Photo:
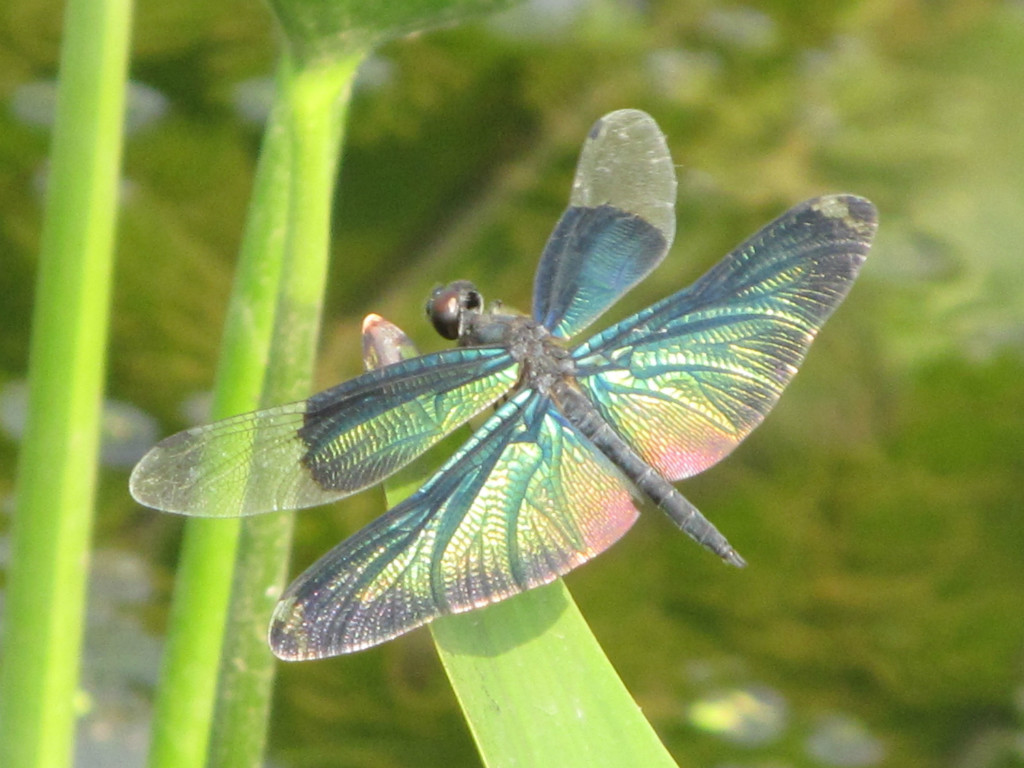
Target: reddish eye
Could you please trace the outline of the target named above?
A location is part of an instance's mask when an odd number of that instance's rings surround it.
[[[433,291],[427,303],[426,310],[437,332],[446,339],[455,340],[459,338],[464,312],[478,312],[482,309],[483,301],[481,295],[469,281],[457,281],[443,287],[439,287]]]

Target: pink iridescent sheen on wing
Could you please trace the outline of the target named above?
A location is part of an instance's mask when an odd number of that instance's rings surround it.
[[[629,529],[639,514],[620,472],[544,399],[525,391],[501,408],[452,459],[415,494],[333,549],[291,585],[279,604],[270,632],[275,653],[285,659],[321,658],[374,645],[445,614],[469,611],[554,580],[610,546]]]

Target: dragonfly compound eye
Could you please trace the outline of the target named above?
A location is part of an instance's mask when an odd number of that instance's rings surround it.
[[[427,304],[427,313],[438,333],[446,339],[455,340],[459,338],[460,330],[463,326],[463,313],[468,312],[480,312],[483,305],[482,297],[473,285],[467,281],[456,281],[433,291]]]

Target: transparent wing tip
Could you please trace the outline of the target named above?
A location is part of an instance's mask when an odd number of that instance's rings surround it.
[[[188,432],[182,432],[167,438],[156,445],[135,465],[129,480],[129,491],[134,500],[140,504],[161,511],[182,514],[190,514],[185,489],[188,483],[182,482],[182,473],[188,474],[189,470],[180,459],[182,454],[182,443],[187,441]]]
[[[591,128],[587,138],[596,138],[605,130],[609,128],[621,129],[642,123],[652,126],[657,130],[655,120],[648,114],[641,110],[631,108],[613,111],[599,118]]]

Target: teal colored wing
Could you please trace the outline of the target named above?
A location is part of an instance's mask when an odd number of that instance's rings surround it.
[[[383,642],[442,615],[472,610],[552,580],[612,545],[631,526],[637,515],[627,484],[618,471],[540,395],[528,389],[504,404],[420,490],[330,551],[290,586],[277,606],[270,630],[270,645],[280,658],[292,660],[319,658],[355,651]]]
[[[462,348],[411,359],[370,372],[299,402],[237,416],[175,434],[155,446],[137,465],[130,480],[131,494],[142,504],[162,510],[201,517],[232,517],[313,506],[333,501],[377,483],[428,449],[437,441],[506,393],[517,381],[518,366],[502,348]]]
[[[725,456],[764,419],[796,372],[818,330],[846,296],[866,256],[877,225],[877,212],[869,201],[851,196],[831,196],[808,201],[789,211],[732,252],[689,288],[685,289],[601,333],[574,351],[578,381],[608,422],[651,464],[672,480],[699,473]]]
[[[587,326],[661,262],[675,235],[676,174],[664,136],[651,116],[638,110],[619,110],[603,117],[593,126],[581,152],[569,204],[544,249],[534,282],[533,317],[558,337],[569,338]]]

